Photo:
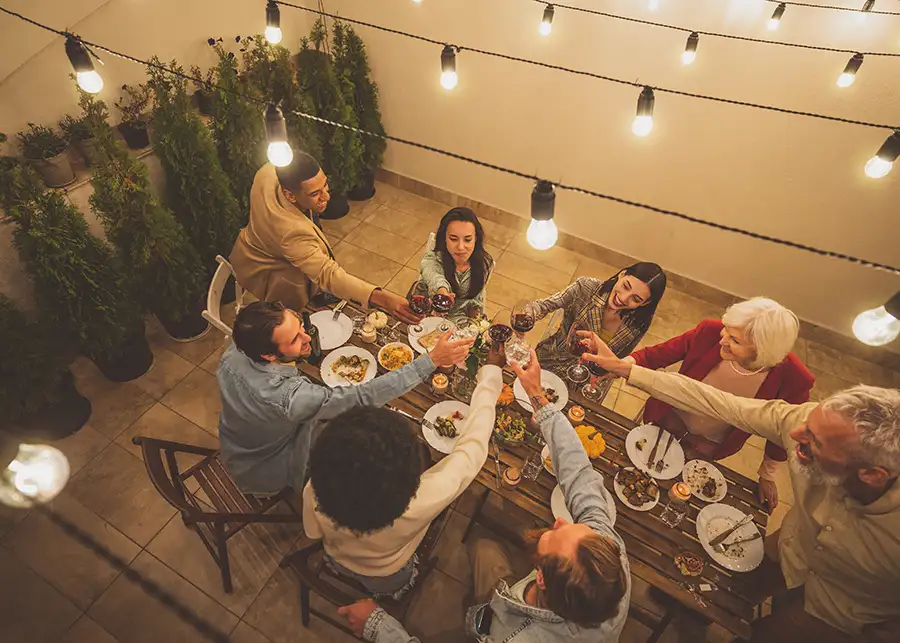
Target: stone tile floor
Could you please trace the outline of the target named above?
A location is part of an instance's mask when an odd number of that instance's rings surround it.
[[[281,557],[301,535],[299,527],[250,528],[230,542],[235,590],[230,596],[222,591],[217,569],[199,541],[152,488],[131,437],[144,434],[215,447],[220,406],[214,372],[226,340],[215,331],[192,343],[172,342],[154,321],[147,328],[156,359],[153,370],[136,382],[117,384],[106,381],[89,361],[79,360],[73,366],[81,391],[92,400],[94,410],[88,426],[58,444],[71,461],[72,477],[68,487],[49,507],[103,544],[131,569],[157,582],[191,611],[241,643],[347,641],[352,639],[316,619],[309,631],[300,627],[297,582],[277,567]],[[26,513],[0,508],[0,574],[4,587],[0,613],[4,640],[29,642],[120,643],[202,640],[178,615],[132,582],[123,572],[71,538],[41,511]],[[417,276],[418,261],[446,206],[380,183],[375,200],[354,205],[348,217],[324,225],[343,267],[402,295]],[[485,225],[497,269],[488,289],[488,314],[502,313],[520,299],[544,296],[581,275],[611,276],[617,268],[559,247],[541,254],[528,247],[524,234],[488,221]],[[470,578],[460,538],[471,503],[471,492],[459,500],[438,549],[442,559],[407,619],[410,629],[428,643],[461,640],[462,603]],[[795,350],[817,376],[814,399],[857,382],[899,386],[900,374],[803,339]],[[722,308],[670,288],[644,343],[655,343],[693,327],[701,318],[721,316]],[[645,394],[618,382],[604,404],[632,418],[642,410]],[[752,477],[762,457],[762,439],[753,439],[726,464]],[[783,501],[770,524],[777,527],[793,499],[785,476],[778,484]],[[630,619],[622,641],[644,641],[650,630]],[[635,586],[635,600],[658,613],[642,585]],[[725,632],[709,628],[709,640],[729,640]],[[672,627],[662,640],[675,640]]]

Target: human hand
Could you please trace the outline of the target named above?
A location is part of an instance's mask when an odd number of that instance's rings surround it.
[[[534,348],[530,349],[531,358],[528,363],[524,368],[516,362],[510,362],[510,367],[518,378],[529,398],[537,396],[543,395],[543,389],[541,381],[541,368]]]
[[[590,352],[586,352],[580,357],[584,361],[597,364],[610,373],[618,376],[627,378],[630,374],[633,364],[629,361],[619,359],[606,343],[601,340],[597,334],[591,331],[583,330],[578,330],[576,336],[584,338],[589,348]]]
[[[398,319],[408,324],[417,324],[421,321],[422,316],[416,314],[411,310],[407,301],[405,298],[381,289],[375,289],[370,297],[370,303],[381,307]]]
[[[373,611],[379,607],[374,600],[367,598],[358,601],[351,605],[343,606],[338,608],[337,613],[347,619],[349,627],[351,628],[356,636],[361,637],[367,621]]]
[[[760,478],[759,483],[758,495],[761,502],[767,502],[769,510],[773,510],[778,505],[778,491],[775,481],[762,478]]]
[[[440,338],[429,354],[435,365],[439,367],[448,367],[464,361],[467,358],[470,347],[474,344],[474,338],[451,341],[452,331],[446,331]]]
[[[455,293],[444,287],[440,287],[442,288],[437,289],[436,294],[442,294],[447,296],[452,300],[450,301],[455,303],[456,295]]]
[[[487,356],[486,363],[500,367],[501,369],[506,365],[507,361],[505,351],[505,344],[501,343],[491,343],[489,352]]]

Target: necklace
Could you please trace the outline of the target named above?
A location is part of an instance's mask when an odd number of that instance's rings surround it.
[[[729,364],[735,373],[742,376],[752,376],[761,373],[766,367],[761,367],[753,371],[746,371],[739,370],[734,361],[729,360]]]

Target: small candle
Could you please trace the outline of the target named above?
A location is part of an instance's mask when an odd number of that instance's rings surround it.
[[[366,321],[361,328],[360,333],[361,340],[367,343],[375,343],[377,333],[374,325]]]
[[[449,384],[449,380],[447,376],[441,373],[437,373],[433,376],[431,384],[433,393],[441,395],[446,394]]]
[[[585,415],[585,411],[583,407],[577,405],[573,405],[568,411],[568,417],[571,422],[575,423],[579,423],[584,420]]]
[[[503,472],[502,477],[503,481],[508,487],[513,488],[517,487],[521,478],[521,474],[519,469],[515,467],[509,467]]]

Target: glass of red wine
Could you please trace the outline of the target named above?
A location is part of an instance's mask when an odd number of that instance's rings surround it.
[[[513,335],[513,330],[509,323],[509,311],[502,310],[493,316],[491,325],[488,330],[489,337],[492,343],[498,343],[505,344]]]
[[[581,357],[588,349],[584,338],[577,335],[578,331],[583,330],[589,330],[586,324],[580,323],[574,323],[571,328],[567,339],[569,352],[579,358],[578,362],[567,369],[566,378],[576,386],[584,384],[590,379],[590,373],[585,363],[580,360]]]
[[[421,280],[417,280],[411,286],[407,295],[407,300],[412,312],[418,315],[427,316],[432,310],[432,304],[427,283]],[[419,324],[411,328],[413,332],[419,334],[424,331],[423,325]]]
[[[601,389],[597,387],[597,383],[603,376],[608,374],[607,370],[592,362],[583,362],[590,375],[590,380],[582,389],[582,393],[586,398],[597,401],[601,398],[605,388]]]
[[[533,329],[535,324],[535,317],[529,306],[529,302],[523,300],[516,303],[513,308],[510,314],[510,325],[519,336],[520,338]]]
[[[437,293],[432,296],[431,301],[435,315],[446,315],[451,309],[453,304],[453,300],[449,295],[442,293]]]

